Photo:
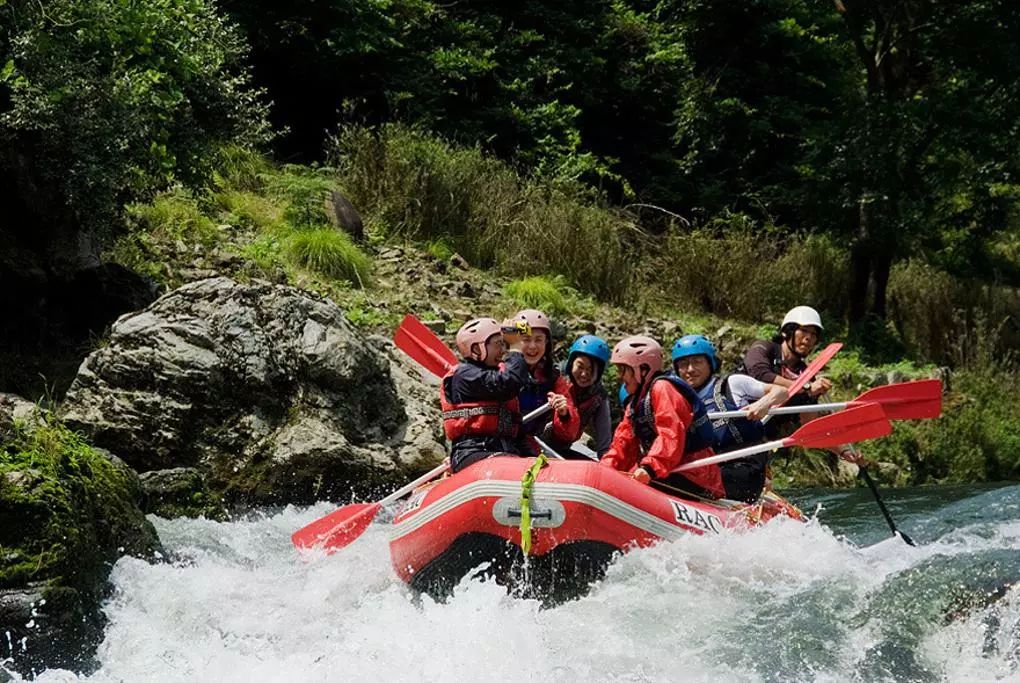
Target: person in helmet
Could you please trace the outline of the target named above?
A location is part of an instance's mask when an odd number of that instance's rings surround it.
[[[548,441],[557,452],[570,459],[588,459],[586,455],[573,449],[573,441],[586,430],[593,436],[595,453],[600,457],[609,449],[613,434],[608,394],[602,383],[602,377],[611,354],[608,344],[603,339],[587,333],[574,341],[569,350],[567,359],[561,373],[569,382],[569,399],[578,411],[577,437],[570,441],[562,441],[553,434],[547,434]]]
[[[737,372],[766,383],[789,387],[807,367],[806,359],[815,348],[824,330],[819,314],[815,309],[807,306],[796,306],[788,311],[784,317],[777,334],[770,341],[758,340],[749,347]],[[797,396],[790,397],[787,405],[799,405],[817,403],[819,397],[831,390],[831,381],[826,378],[815,376]],[[769,423],[768,437],[772,438],[790,430],[793,426],[810,418],[794,415],[778,417]],[[851,445],[847,444],[830,450],[849,462],[860,463],[860,456]]]
[[[610,360],[617,368],[628,393],[623,419],[616,428],[611,446],[601,460],[601,464],[629,473],[632,478],[645,484],[654,481],[671,489],[701,497],[721,498],[726,494],[721,471],[718,465],[709,465],[684,472],[675,471],[678,466],[713,455],[711,445],[714,437],[707,413],[693,388],[675,374],[663,372],[663,354],[661,346],[653,339],[643,336],[632,336],[621,341],[614,347]]]
[[[785,315],[777,334],[771,341],[763,340],[756,341],[749,347],[737,372],[747,375],[762,382],[790,387],[807,367],[806,359],[815,348],[824,330],[819,314],[813,308],[806,306],[796,306]],[[791,403],[804,402],[805,398],[816,399],[830,390],[831,382],[824,378],[814,378],[805,388],[805,395],[791,398]]]
[[[551,326],[549,319],[543,312],[533,309],[523,309],[508,320],[508,324],[518,326],[528,331],[521,335],[522,351],[528,370],[529,378],[519,395],[520,411],[527,414],[547,403],[552,406],[551,412],[530,421],[525,427],[526,434],[537,435],[548,429],[550,437],[561,443],[573,443],[580,435],[579,417],[576,408],[570,399],[570,384],[554,365]]]
[[[457,332],[456,344],[462,359],[441,381],[440,396],[444,431],[451,444],[451,469],[456,472],[473,463],[495,454],[536,455],[532,445],[523,433],[518,395],[530,380],[523,350],[524,343],[519,335],[507,335],[505,343],[501,324],[491,318],[478,318],[465,323]]]
[[[757,444],[765,440],[765,427],[761,420],[772,406],[783,403],[788,397],[785,386],[762,383],[746,375],[736,374],[721,377],[717,374],[720,364],[714,345],[706,336],[693,334],[682,337],[674,343],[671,354],[674,373],[693,388],[711,417],[713,413],[746,408],[749,414],[746,418],[712,421],[713,436],[712,448],[715,453],[722,453]],[[749,502],[757,501],[766,483],[767,454],[761,454],[719,464],[727,498]]]

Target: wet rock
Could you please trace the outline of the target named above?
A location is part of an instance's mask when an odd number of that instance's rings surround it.
[[[125,554],[152,559],[160,549],[158,537],[140,508],[142,493],[138,477],[123,461],[100,449],[90,448],[81,438],[55,422],[38,420],[33,428],[20,428],[5,441],[4,475],[0,479],[0,635],[0,662],[25,675],[52,666],[82,671],[91,669],[94,650],[102,638],[105,621],[100,604],[110,594],[109,574],[114,563]]]
[[[329,194],[326,204],[326,214],[332,224],[348,233],[356,242],[364,242],[364,228],[362,218],[351,202],[340,191],[332,190]]]
[[[202,473],[198,468],[181,467],[147,472],[139,476],[144,493],[144,511],[148,514],[154,514],[165,518],[186,517],[203,517],[220,520],[226,518],[226,511],[219,497],[209,491]]]
[[[407,448],[421,448],[426,459],[443,450],[435,407],[406,406],[394,381],[394,360],[364,341],[335,304],[296,289],[258,281],[245,285],[220,277],[189,284],[160,298],[145,310],[120,318],[113,326],[108,344],[91,354],[80,369],[62,407],[65,419],[91,436],[97,444],[112,449],[139,472],[185,467],[201,470],[209,490],[231,504],[310,501],[327,497],[341,497],[407,478],[417,459]],[[429,441],[408,435],[415,410],[437,419]]]

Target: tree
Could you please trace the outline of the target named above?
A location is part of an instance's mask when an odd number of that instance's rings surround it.
[[[870,314],[884,318],[886,311],[886,288],[893,261],[919,251],[959,273],[979,264],[980,242],[1007,226],[1006,215],[1018,195],[1014,178],[1020,164],[1020,102],[1013,85],[1020,80],[1020,6],[1008,0],[957,3],[950,0],[833,0],[835,12],[843,19],[846,38],[853,47],[860,72],[860,91],[847,91],[841,129],[828,146],[821,146],[825,184],[814,191],[834,198],[851,239],[852,282],[850,296],[850,319],[857,323]]]
[[[231,25],[203,0],[19,0],[0,7],[5,19],[0,40],[0,176],[8,187],[16,187],[9,215],[16,232],[52,251],[64,249],[73,259],[80,243],[110,231],[123,204],[176,182],[197,183],[205,176],[218,143],[257,144],[267,139],[266,108],[249,84],[244,43]],[[37,240],[41,233],[53,239]]]

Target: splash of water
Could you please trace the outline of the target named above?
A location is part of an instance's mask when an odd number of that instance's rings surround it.
[[[922,545],[913,549],[895,538],[861,549],[817,520],[805,525],[781,520],[749,534],[685,538],[621,556],[587,597],[549,610],[530,600],[513,599],[494,583],[464,580],[446,605],[413,596],[390,569],[386,526],[374,525],[362,538],[336,555],[299,560],[289,542],[289,532],[330,511],[326,504],[228,523],[199,520],[154,520],[173,561],[157,564],[123,558],[114,569],[115,594],[105,608],[110,624],[98,654],[101,669],[87,678],[54,669],[41,674],[40,681],[262,681],[266,680],[511,681],[655,681],[1020,680],[1020,521],[1020,486],[979,493],[948,503],[927,498],[928,508],[897,513]],[[859,537],[883,538],[878,519]],[[826,507],[837,512],[843,503],[827,494]]]

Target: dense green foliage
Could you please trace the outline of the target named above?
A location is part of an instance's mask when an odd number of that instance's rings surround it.
[[[13,199],[23,212],[22,220],[52,228],[52,223],[75,225],[107,234],[124,202],[147,196],[175,181],[194,183],[206,177],[209,160],[217,145],[226,142],[257,143],[266,139],[265,109],[251,85],[243,62],[247,49],[241,37],[212,4],[198,0],[119,1],[115,0],[16,0],[0,6],[0,173],[6,186],[16,188]]]
[[[868,329],[867,314],[885,317],[892,264],[912,254],[953,275],[1019,284],[1015,245],[1020,154],[1020,99],[1012,86],[1020,77],[1020,7],[1008,0],[957,3],[946,0],[740,0],[598,1],[571,6],[542,2],[513,6],[393,0],[384,3],[226,2],[253,42],[259,81],[288,103],[277,114],[295,133],[286,149],[314,156],[334,112],[347,102],[346,115],[371,122],[401,118],[469,146],[477,144],[540,175],[589,181],[612,199],[656,204],[704,225],[727,210],[747,214],[766,240],[774,223],[798,235],[822,231],[851,246],[842,314]]]
[[[968,395],[983,396],[980,370],[960,351],[988,343],[987,370],[1016,376],[1004,354],[1020,337],[1020,173],[1020,4],[1008,0],[600,0],[583,3],[449,3],[430,0],[220,0],[0,0],[0,182],[14,189],[10,221],[22,238],[43,226],[47,240],[78,244],[81,231],[100,238],[108,256],[165,284],[177,284],[229,264],[244,274],[309,285],[340,295],[369,282],[370,256],[328,222],[323,200],[340,189],[363,215],[371,240],[417,241],[442,261],[456,252],[473,265],[514,277],[506,298],[565,310],[608,302],[624,304],[638,317],[684,314],[763,324],[798,302],[820,307],[831,335],[850,340],[864,363],[909,360],[956,366]],[[313,165],[276,165],[251,152],[272,137],[266,118],[272,119],[279,157]],[[954,477],[963,465],[918,463],[931,479]],[[1005,428],[1014,417],[995,411],[970,417]],[[986,477],[1016,472],[1007,464],[988,467]]]

